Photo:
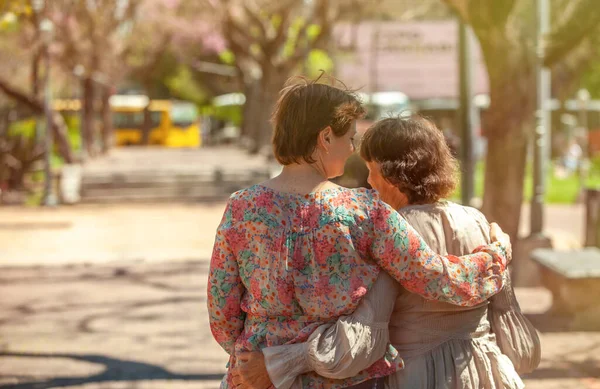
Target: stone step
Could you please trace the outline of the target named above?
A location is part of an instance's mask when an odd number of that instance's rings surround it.
[[[218,183],[211,181],[172,182],[161,182],[157,181],[153,182],[105,182],[87,183],[83,185],[81,190],[84,194],[94,190],[110,190],[114,191],[135,189],[144,190],[171,189],[176,190],[186,190],[192,188],[199,188],[215,186],[225,187],[251,185],[260,181],[244,179],[244,180],[223,181]]]
[[[199,188],[187,188],[183,189],[175,188],[160,188],[149,190],[147,188],[127,189],[90,189],[82,193],[82,203],[108,203],[138,201],[148,202],[157,201],[186,201],[197,200],[220,199],[225,199],[232,193],[240,189],[238,186],[229,188],[213,186],[208,186]]]
[[[195,150],[189,151],[143,148],[139,149],[115,149],[110,156],[94,160],[83,167],[80,190],[82,203],[102,202],[157,201],[185,201],[207,199],[225,199],[232,193],[242,188],[250,186],[270,178],[280,168],[262,158],[249,156],[242,151],[232,148]]]

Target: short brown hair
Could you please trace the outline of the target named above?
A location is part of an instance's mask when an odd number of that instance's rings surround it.
[[[363,159],[369,162],[376,162],[380,165],[382,176],[405,194],[411,204],[421,204],[435,202],[450,195],[456,187],[457,179],[457,163],[450,150],[441,131],[430,121],[419,116],[406,117],[386,118],[372,125],[365,133],[361,141],[360,154]]]
[[[363,116],[365,111],[357,97],[351,91],[298,77],[291,77],[282,90],[272,116],[274,131],[272,142],[276,159],[283,165],[289,165],[303,160],[309,163],[315,162],[312,156],[317,144],[318,134],[329,125],[336,136],[343,136],[348,132],[353,121]]]

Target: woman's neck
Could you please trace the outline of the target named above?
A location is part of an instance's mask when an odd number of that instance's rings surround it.
[[[396,210],[404,207],[410,205],[409,202],[408,197],[396,187],[390,184],[391,185],[381,188],[380,187],[379,195],[382,200]]]
[[[281,173],[272,179],[267,181],[265,185],[274,189],[285,192],[304,194],[315,192],[324,189],[337,186],[329,181],[317,168],[310,164],[304,163],[284,166]]]

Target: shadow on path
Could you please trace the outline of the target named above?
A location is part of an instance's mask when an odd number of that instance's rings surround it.
[[[137,361],[118,359],[101,355],[89,354],[77,355],[79,354],[43,353],[21,353],[1,352],[0,357],[53,358],[64,358],[91,363],[104,365],[105,370],[98,374],[82,377],[56,377],[40,381],[33,380],[16,384],[8,384],[0,385],[1,389],[41,389],[59,387],[65,387],[81,385],[90,383],[136,381],[145,380],[175,380],[196,381],[219,380],[223,377],[223,373],[217,374],[185,374],[173,373],[159,366]]]

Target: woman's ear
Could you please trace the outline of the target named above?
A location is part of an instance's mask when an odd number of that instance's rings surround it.
[[[319,133],[318,141],[319,145],[320,148],[327,152],[328,152],[333,135],[333,133],[330,126],[328,126]]]

